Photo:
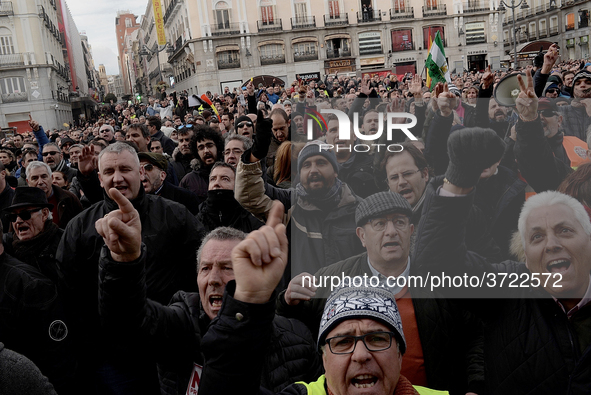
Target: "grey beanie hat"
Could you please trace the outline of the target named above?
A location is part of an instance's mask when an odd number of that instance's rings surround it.
[[[404,354],[406,350],[406,342],[404,336],[400,314],[393,294],[387,288],[361,287],[348,287],[335,290],[328,298],[322,315],[319,330],[318,344],[323,345],[329,332],[341,322],[350,319],[361,319],[366,318],[378,321],[390,327],[393,331],[398,342],[401,354]]]
[[[338,174],[339,168],[335,153],[329,150],[327,144],[319,140],[315,140],[307,143],[304,147],[300,152],[298,156],[297,168],[299,173],[306,159],[313,156],[319,155],[323,156],[330,162],[333,167],[335,172]]]
[[[412,215],[412,208],[406,199],[399,194],[391,191],[387,191],[385,192],[379,192],[369,196],[360,202],[356,209],[355,220],[357,226],[362,226],[370,219],[375,218],[388,213],[401,213],[406,215],[410,218]]]
[[[582,70],[576,73],[575,77],[573,79],[572,86],[574,89],[577,80],[580,79],[585,78],[591,80],[591,72],[590,72],[585,69]]]

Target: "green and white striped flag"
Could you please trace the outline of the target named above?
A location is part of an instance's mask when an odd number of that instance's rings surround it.
[[[430,87],[432,91],[438,82],[446,83],[444,82],[451,82],[447,61],[445,55],[443,43],[438,30],[431,47],[425,66],[432,82]]]

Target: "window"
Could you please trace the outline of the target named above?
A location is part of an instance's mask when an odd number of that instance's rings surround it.
[[[13,43],[12,36],[4,35],[0,35],[0,55],[4,55],[13,54],[15,53]],[[2,31],[0,31],[0,34],[5,33]],[[1,30],[5,30],[7,29],[3,29]]]
[[[294,3],[294,9],[296,21],[298,21],[298,23],[302,23],[306,21],[308,16],[307,9],[307,4],[304,2],[298,2]]]
[[[133,27],[132,26],[132,22],[130,18],[126,18],[125,20],[125,24],[127,28]]]
[[[218,69],[236,68],[240,68],[240,55],[238,50],[231,50],[229,51],[225,51],[219,52],[217,56],[218,58]]]
[[[262,45],[259,49],[261,56],[261,65],[269,64],[284,63],[285,61],[283,46],[282,44],[268,44],[266,45]]]
[[[331,19],[340,17],[340,12],[339,1],[337,0],[329,0],[328,4],[329,8],[329,15]]]
[[[302,42],[300,43],[293,44],[294,54],[294,61],[318,60],[317,47],[317,42]]]
[[[394,0],[394,9],[396,13],[404,12],[406,7],[405,6],[405,0]]]
[[[335,39],[330,39],[326,41],[327,54],[327,58],[334,58],[338,57],[351,56],[351,51],[349,41],[351,40],[347,38],[333,38]]]
[[[426,10],[436,10],[438,6],[437,1],[438,0],[426,0]]]
[[[18,93],[22,93],[26,92],[25,84],[24,82],[24,78],[20,77],[11,77],[7,78],[0,79],[0,88],[3,95],[7,94]]]
[[[230,27],[229,8],[228,3],[221,1],[216,4],[215,14],[215,18],[218,29],[226,29]]]
[[[381,36],[380,32],[367,32],[359,34],[359,55],[375,54],[382,53]]]
[[[574,30],[575,28],[575,22],[574,13],[570,13],[566,15],[566,30]]]
[[[431,27],[427,27],[423,28],[423,34],[424,42],[423,47],[424,49],[428,49],[430,44],[430,41],[434,40],[437,32],[439,32],[441,38],[445,45],[444,26],[429,26]]]
[[[475,22],[473,23],[465,23],[466,45],[480,43],[486,43],[485,26],[485,22]]]
[[[275,8],[274,4],[269,6],[262,6],[261,9],[261,17],[263,25],[272,25],[274,24],[275,16]]]
[[[392,51],[395,52],[409,50],[413,50],[412,29],[399,29],[397,30],[392,30],[391,35],[392,33]]]

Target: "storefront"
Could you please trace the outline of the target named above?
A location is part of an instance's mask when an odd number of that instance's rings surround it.
[[[362,71],[374,70],[381,69],[385,68],[385,56],[380,56],[372,57],[368,58],[364,58],[360,59],[360,67]]]
[[[417,73],[416,60],[416,56],[397,56],[399,57],[394,57],[393,61],[393,65],[392,69],[395,74],[399,75],[403,75],[407,73],[412,73],[413,75]]]
[[[525,45],[518,52],[517,61],[517,65],[521,67],[525,67],[533,64],[533,60],[539,51],[541,47],[544,54],[553,43],[548,41],[540,40]]]
[[[348,58],[346,59],[332,60],[324,62],[325,74],[331,75],[337,72],[341,74],[352,72],[356,71],[355,58]]]
[[[468,71],[483,71],[488,67],[488,62],[486,59],[487,51],[482,49],[480,50],[476,50],[468,51],[468,58],[467,56],[468,62],[467,67]]]

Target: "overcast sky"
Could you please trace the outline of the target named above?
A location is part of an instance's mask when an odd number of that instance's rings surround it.
[[[66,0],[79,32],[86,32],[91,47],[96,70],[98,70],[100,64],[104,64],[108,75],[119,74],[117,58],[117,49],[115,27],[115,20],[118,10],[129,10],[138,17],[138,24],[141,20],[141,17],[145,12],[149,0],[96,0],[92,1],[70,0]]]

